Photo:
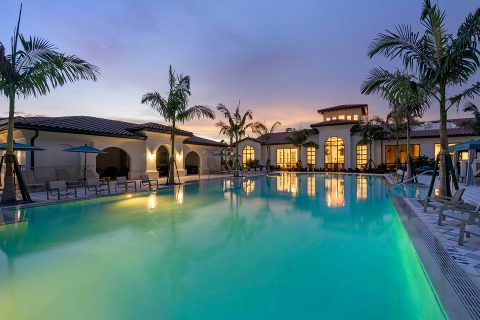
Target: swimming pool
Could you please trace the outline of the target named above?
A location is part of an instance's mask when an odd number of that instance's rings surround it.
[[[348,175],[283,174],[276,177],[258,177],[242,179],[218,179],[164,189],[152,194],[118,196],[24,209],[29,222],[0,226],[0,306],[5,319],[321,319],[444,319],[445,315],[414,248],[392,204],[386,194],[384,181],[380,177]]]

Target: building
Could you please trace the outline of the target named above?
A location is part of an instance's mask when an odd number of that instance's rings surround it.
[[[106,154],[97,154],[87,155],[87,168],[97,172],[102,176],[108,176],[112,177],[124,175],[134,179],[145,173],[152,177],[166,176],[168,172],[168,160],[171,150],[170,136],[171,128],[162,124],[154,123],[139,124],[86,116],[69,116],[65,117],[16,117],[14,125],[14,138],[16,142],[34,145],[45,149],[45,151],[25,152],[17,152],[20,165],[34,170],[38,180],[55,180],[55,168],[66,168],[71,177],[80,177],[83,166],[84,154],[65,152],[63,150],[71,147],[87,145],[104,150]],[[220,169],[220,159],[211,155],[219,152],[225,148],[225,144],[195,136],[190,132],[178,129],[176,135],[175,156],[180,177],[187,174],[203,174]],[[0,140],[6,141],[7,120],[3,118],[0,122]]]
[[[302,164],[322,168],[336,169],[363,168],[370,158],[377,164],[393,165],[395,161],[395,141],[386,136],[377,140],[372,144],[371,148],[367,145],[360,143],[362,138],[352,132],[368,119],[368,104],[348,104],[318,110],[319,121],[310,125],[312,134],[304,144],[301,149],[289,143],[286,139],[292,133],[286,132],[275,133],[269,138],[270,148],[270,157],[272,165],[277,165],[284,168],[295,167],[300,159]],[[440,149],[439,140],[439,125],[438,121],[422,123],[413,127],[411,137],[411,156],[427,156],[433,159]],[[267,150],[264,137],[253,138],[247,137],[238,142],[243,164],[250,159],[256,159],[265,165],[267,158]],[[480,136],[475,136],[472,130],[461,127],[461,123],[468,119],[451,119],[447,124],[449,143],[453,144],[472,139],[480,139]],[[403,136],[399,141],[400,159],[404,163],[406,159],[406,140]]]

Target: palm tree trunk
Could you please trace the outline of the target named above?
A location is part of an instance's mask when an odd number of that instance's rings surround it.
[[[239,176],[239,152],[238,139],[238,135],[235,135],[236,146],[235,159],[234,172],[234,176],[237,177]]]
[[[7,146],[5,156],[5,163],[6,167],[4,181],[4,190],[1,199],[2,202],[16,202],[16,192],[14,182],[14,174],[13,170],[14,162],[13,143],[14,125],[15,96],[13,90],[9,94],[9,116],[7,136]]]
[[[266,172],[269,173],[270,171],[270,146],[267,142],[267,153],[266,168]]]
[[[399,168],[399,134],[397,134],[396,137],[395,155],[395,171],[397,172]]]
[[[167,181],[168,186],[169,185],[173,185],[175,182],[175,132],[175,121],[172,122],[171,139],[171,150],[169,164],[169,173]]]
[[[410,152],[410,120],[411,120],[409,116],[407,116],[407,142],[406,159],[407,165],[406,163],[407,169],[407,175],[406,179],[408,180],[412,178],[413,172],[411,167],[411,163],[410,158],[411,157]]]
[[[440,86],[440,99],[439,103],[440,111],[440,125],[439,129],[440,137],[440,151],[439,155],[440,159],[439,164],[439,177],[440,181],[439,187],[440,195],[444,196],[448,195],[449,186],[447,186],[447,177],[446,166],[445,161],[447,152],[448,144],[448,138],[446,125],[447,121],[446,102],[446,91],[445,86]]]

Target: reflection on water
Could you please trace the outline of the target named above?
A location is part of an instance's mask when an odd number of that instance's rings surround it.
[[[157,205],[157,197],[156,193],[151,193],[147,198],[147,208],[150,209],[155,209]]]
[[[245,192],[247,195],[254,191],[255,189],[255,181],[253,180],[244,180],[242,183],[242,187]]]
[[[309,175],[307,178],[307,195],[310,197],[315,197],[316,189],[316,175]]]
[[[356,183],[357,181],[357,190],[356,194],[357,200],[363,200],[361,201],[367,200],[368,192],[368,183],[367,178],[368,177],[359,175],[357,178]]]
[[[296,174],[284,173],[283,173],[277,177],[277,191],[284,192],[288,192],[292,194],[294,196],[297,194],[298,190],[298,178]]]
[[[184,202],[184,187],[186,187],[182,184],[183,185],[175,185],[175,189],[174,192],[175,196],[175,200],[177,204],[183,204]]]
[[[342,207],[345,205],[344,188],[344,177],[341,175],[325,175],[325,184],[326,202],[328,207]]]

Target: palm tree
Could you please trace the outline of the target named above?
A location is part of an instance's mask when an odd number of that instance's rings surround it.
[[[411,127],[415,124],[415,119],[422,116],[425,109],[429,106],[430,102],[428,92],[417,82],[413,76],[405,74],[399,71],[393,73],[379,68],[371,70],[368,79],[362,83],[361,90],[363,94],[367,94],[376,93],[389,102],[390,106],[396,117],[403,118],[406,124],[407,148],[406,152],[407,168],[407,179],[413,178],[413,163],[410,154],[411,153],[410,146]]]
[[[239,175],[238,169],[239,167],[239,148],[238,143],[241,138],[245,136],[247,129],[251,127],[254,124],[246,122],[253,119],[252,111],[248,110],[243,114],[240,113],[240,102],[239,102],[233,114],[224,104],[219,104],[216,109],[223,113],[225,118],[228,121],[220,121],[215,125],[220,129],[219,133],[228,136],[231,142],[234,139],[236,151],[234,165],[234,175],[237,176]]]
[[[476,135],[480,135],[480,111],[477,107],[477,106],[472,103],[467,103],[463,110],[465,112],[470,112],[473,114],[474,118],[473,120],[463,122],[461,125],[462,126],[469,129],[472,129]]]
[[[371,58],[379,54],[391,59],[400,58],[405,70],[413,73],[418,83],[424,88],[428,95],[438,102],[440,117],[440,191],[442,195],[450,194],[445,161],[448,159],[447,112],[453,105],[457,105],[467,98],[472,98],[480,93],[480,82],[475,83],[457,95],[447,97],[447,89],[453,86],[462,86],[467,85],[470,78],[475,75],[480,65],[479,52],[476,46],[480,38],[480,8],[469,14],[459,28],[455,35],[448,33],[445,27],[446,14],[436,5],[431,6],[431,0],[424,0],[421,19],[424,30],[423,34],[413,32],[410,26],[404,25],[396,27],[395,31],[389,31],[379,34],[370,47],[367,55]]]
[[[302,168],[303,166],[301,159],[302,151],[302,146],[305,142],[312,134],[313,133],[309,130],[305,129],[300,129],[298,130],[294,128],[290,128],[286,130],[292,134],[284,139],[289,143],[295,145],[298,149],[299,159],[298,163]]]
[[[170,64],[169,73],[169,92],[166,98],[156,91],[144,94],[141,101],[142,104],[148,104],[154,110],[158,112],[171,127],[170,133],[171,147],[169,162],[169,172],[166,184],[175,184],[175,168],[176,164],[175,155],[175,142],[176,126],[177,122],[183,123],[186,121],[202,117],[215,119],[214,111],[207,106],[197,105],[190,107],[188,105],[189,98],[191,94],[190,89],[190,76],[181,74],[176,75]]]
[[[252,124],[252,132],[259,135],[259,137],[263,138],[264,141],[266,145],[267,153],[266,168],[267,172],[270,172],[270,165],[271,161],[270,156],[270,139],[275,130],[281,125],[281,123],[277,121],[268,129],[265,123],[260,122],[256,122]]]
[[[13,167],[16,160],[13,150],[14,117],[15,111],[15,101],[17,97],[24,97],[48,94],[52,88],[65,85],[66,83],[81,80],[91,80],[96,81],[99,74],[99,69],[74,55],[68,55],[58,52],[55,46],[44,39],[36,37],[25,37],[20,32],[22,6],[20,6],[19,18],[11,42],[11,52],[7,55],[5,51],[5,47],[0,41],[0,91],[9,99],[9,112],[7,134],[7,145],[5,157],[6,170],[4,180],[4,191],[1,198],[2,202],[16,202]]]
[[[401,108],[397,108],[393,107],[389,113],[384,121],[379,122],[379,124],[383,129],[391,138],[395,139],[395,170],[397,171],[399,168],[399,157],[400,159],[399,150],[399,140],[401,135],[405,132],[406,128],[405,118]]]
[[[365,166],[365,169],[372,169],[372,166],[375,167],[375,163],[371,157],[372,155],[372,146],[377,137],[380,130],[379,123],[380,119],[374,118],[361,125],[355,129],[354,134],[355,134],[361,137],[359,144],[368,145],[369,153],[370,157]]]

